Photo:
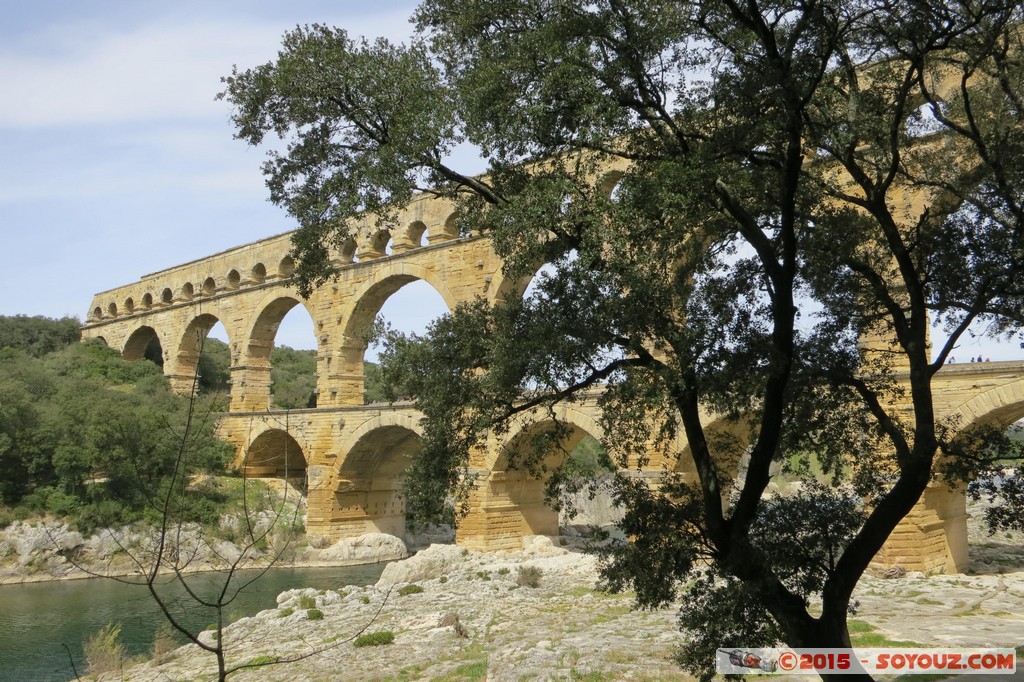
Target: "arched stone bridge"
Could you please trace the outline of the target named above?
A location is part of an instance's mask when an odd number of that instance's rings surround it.
[[[84,338],[100,338],[132,360],[161,352],[164,371],[179,392],[192,389],[202,340],[219,320],[227,330],[231,359],[230,408],[220,421],[220,432],[238,448],[237,464],[252,474],[286,477],[304,481],[309,495],[308,532],[334,539],[372,531],[404,534],[404,505],[398,490],[399,480],[419,442],[418,415],[411,404],[363,405],[364,334],[387,298],[409,282],[422,279],[434,287],[450,308],[480,296],[492,303],[523,294],[526,282],[508,282],[487,237],[459,237],[450,203],[422,196],[405,208],[402,229],[395,234],[363,228],[332,256],[341,267],[339,277],[302,301],[291,284],[290,234],[283,234],[144,276],[137,282],[96,294],[83,331]],[[495,441],[471,463],[478,474],[469,516],[458,526],[457,543],[485,550],[518,547],[524,534],[558,534],[558,515],[544,505],[542,483],[504,465],[503,449],[520,434],[513,432],[502,442]],[[964,493],[935,485],[894,535],[879,560],[918,570],[962,570],[968,565]],[[1007,424],[1024,416],[1024,361],[949,365],[937,377],[938,414],[961,414],[963,426],[986,420]],[[313,321],[317,345],[317,408],[286,411],[270,410],[270,353],[279,324],[290,309],[304,305]],[[594,397],[563,409],[562,419],[576,427],[573,442],[587,433],[601,438]],[[640,474],[657,478],[670,463],[653,461]]]

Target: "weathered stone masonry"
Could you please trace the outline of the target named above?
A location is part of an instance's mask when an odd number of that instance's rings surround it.
[[[418,414],[410,404],[364,405],[362,363],[366,345],[362,335],[390,295],[417,278],[431,284],[450,307],[481,297],[493,304],[522,293],[527,283],[507,281],[488,238],[458,236],[450,203],[422,196],[404,210],[402,228],[394,234],[365,227],[353,230],[354,238],[333,255],[340,275],[303,301],[291,283],[290,234],[283,234],[145,276],[137,282],[96,294],[83,332],[84,338],[100,338],[129,358],[141,358],[159,342],[165,373],[179,392],[191,391],[202,340],[219,320],[227,331],[231,356],[230,410],[220,419],[219,432],[237,447],[237,465],[256,475],[282,476],[304,481],[309,493],[308,532],[332,539],[373,531],[403,534],[404,509],[397,483],[419,441]],[[503,447],[520,435],[513,430],[503,441],[494,440],[470,462],[478,475],[469,516],[458,527],[457,543],[485,550],[518,547],[524,534],[558,534],[557,515],[543,504],[542,483],[504,465]],[[963,570],[966,566],[966,522],[963,492],[934,486],[899,530],[879,558],[882,562],[919,570]],[[1024,362],[950,366],[938,375],[939,415],[961,414],[964,426],[985,419],[1008,423],[1024,415]],[[270,410],[270,354],[281,319],[296,305],[304,305],[312,318],[317,342],[317,408],[288,411]],[[563,409],[562,417],[577,428],[573,441],[586,433],[601,438],[594,397]],[[654,480],[666,462],[652,461],[645,466]]]

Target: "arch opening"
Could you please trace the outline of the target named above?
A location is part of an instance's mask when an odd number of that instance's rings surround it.
[[[251,281],[255,284],[260,284],[264,282],[266,278],[266,269],[263,263],[256,263],[251,270],[250,275]]]
[[[358,246],[355,240],[352,236],[348,236],[332,254],[332,262],[337,265],[344,265],[359,261],[356,255],[358,250]]]
[[[406,231],[407,243],[412,248],[427,246],[429,243],[429,232],[426,224],[421,221],[415,221],[408,226]]]
[[[227,284],[230,289],[237,289],[240,285],[241,281],[241,277],[238,271],[232,268],[228,273],[226,278]]]
[[[342,360],[346,374],[348,395],[344,396],[349,404],[382,402],[384,398],[379,382],[378,360],[383,348],[383,341],[373,335],[383,325],[397,332],[423,334],[430,323],[450,310],[442,295],[428,282],[413,275],[394,275],[383,280],[368,290],[357,303],[346,327],[342,352]]]
[[[298,299],[292,296],[281,296],[266,305],[257,318],[248,340],[246,365],[247,379],[241,397],[247,409],[299,409],[317,406],[317,341],[311,316]]]
[[[392,255],[393,251],[393,241],[391,232],[386,229],[380,229],[372,235],[368,244],[366,257],[380,257],[386,255]]]
[[[271,478],[284,480],[304,493],[307,493],[307,481],[306,477],[307,461],[300,445],[287,431],[279,429],[270,429],[257,436],[246,450],[239,470],[246,478]]]
[[[951,489],[948,485],[930,485],[922,499],[928,512],[944,523],[947,551],[959,571],[1002,573],[1007,570],[1018,570],[1024,566],[1024,533],[1019,528],[992,526],[997,532],[989,532],[989,515],[1000,507],[1000,497],[1019,467],[1024,467],[1024,463],[1014,455],[1009,458],[992,462],[990,452],[985,458],[991,460],[985,471],[974,476],[969,484],[963,483]],[[977,414],[977,407],[983,404],[989,409],[974,418],[961,432],[969,434],[973,430],[997,429],[1019,448],[1024,441],[1024,392],[1019,385],[1008,390],[1004,387],[996,387],[974,398],[961,408],[960,414]],[[985,531],[976,536],[966,528],[975,518]],[[967,495],[971,488],[978,495]]]
[[[144,309],[148,309],[152,307],[153,303],[153,297],[151,293],[147,292],[142,299],[142,304]]]
[[[376,428],[360,437],[345,458],[340,468],[335,498],[336,511],[343,517],[356,521],[361,519],[365,525],[365,532],[387,533],[405,539],[407,508],[401,489],[402,479],[414,455],[419,452],[421,444],[419,435],[405,426],[389,425]]]
[[[202,288],[202,293],[206,296],[213,296],[216,292],[216,283],[213,277],[207,277],[204,281]]]
[[[162,346],[157,332],[151,326],[142,326],[135,330],[129,337],[122,351],[122,356],[127,360],[133,361],[143,359],[148,360],[162,368],[164,364],[164,356]]]
[[[194,318],[187,326],[178,345],[173,380],[180,390],[188,391],[194,388],[201,392],[215,392],[226,387],[228,380],[218,373],[225,364],[230,365],[230,357],[226,352],[227,344],[218,340],[208,341],[208,336],[211,330],[221,322],[214,314],[204,313]]]
[[[164,288],[161,294],[161,302],[164,304],[168,304],[172,303],[173,297],[173,291],[169,288]]]
[[[596,526],[606,531],[615,531],[622,514],[614,505],[611,486],[614,465],[596,436],[577,423],[562,421],[557,425],[551,420],[542,420],[531,425],[511,439],[501,450],[493,468],[491,487],[491,495],[513,526],[518,525],[518,535],[585,535]]]
[[[278,276],[283,279],[291,277],[295,269],[295,264],[294,260],[290,255],[286,255],[280,262],[278,268]]]
[[[230,393],[231,379],[232,354],[226,329],[221,322],[217,321],[208,331],[205,339],[201,345],[201,351],[198,363],[198,389],[201,394],[208,395],[226,396]]]

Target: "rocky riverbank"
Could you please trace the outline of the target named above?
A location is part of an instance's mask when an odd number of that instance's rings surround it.
[[[105,530],[86,537],[61,521],[39,520],[34,522],[16,521],[0,532],[0,584],[47,581],[104,576],[133,575],[137,573],[132,557],[138,558],[148,567],[157,535],[153,528],[125,527]],[[397,560],[408,556],[407,544],[401,539],[387,534],[369,534],[331,544],[320,542],[301,533],[272,532],[260,546],[247,548],[233,537],[234,533],[189,526],[182,530],[182,546],[194,549],[185,571],[194,572],[220,569],[247,553],[239,568],[260,568],[272,563],[279,567],[345,566]],[[272,522],[269,516],[263,522]]]
[[[597,568],[594,558],[570,547],[559,547],[546,538],[528,538],[523,552],[479,553],[440,544],[387,567],[377,585],[333,591],[295,590],[279,595],[277,608],[231,624],[223,635],[231,663],[304,657],[295,662],[234,673],[231,680],[268,682],[274,680],[675,680],[687,679],[670,659],[679,638],[674,609],[645,612],[633,610],[631,595],[610,595],[597,590]],[[855,593],[860,605],[855,627],[880,641],[914,642],[923,645],[1020,646],[1024,641],[1024,544],[1015,536],[978,539],[975,575],[929,577],[911,573],[895,579],[866,576]],[[161,659],[124,670],[124,680],[208,680],[214,672],[212,656],[187,645]],[[357,635],[385,631],[394,634],[394,643],[382,646],[355,647]],[[526,586],[519,574],[539,571],[537,587]],[[120,673],[102,679],[121,679]]]

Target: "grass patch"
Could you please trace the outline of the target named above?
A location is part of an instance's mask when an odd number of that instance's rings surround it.
[[[395,675],[384,679],[396,682],[407,682],[420,679],[422,675],[422,667],[419,665],[414,665],[401,669]]]
[[[570,679],[585,682],[602,682],[614,680],[614,678],[601,671],[593,671],[584,673],[574,668],[570,672]]]
[[[277,659],[273,657],[269,656],[261,656],[254,658],[244,664],[247,666],[255,667],[268,665],[276,663]]]
[[[414,584],[411,584],[404,586],[397,591],[400,596],[406,596],[410,595],[424,592],[424,589],[420,585]]]
[[[307,596],[303,596],[299,598],[298,605],[299,609],[303,609],[306,610],[314,608],[316,605],[316,601],[314,597]]]
[[[312,608],[307,610],[306,614],[308,620],[320,620],[324,618],[323,612],[316,608]]]
[[[922,647],[920,643],[909,641],[891,640],[883,634],[877,631],[875,627],[865,621],[857,620],[848,621],[848,630],[851,638],[851,642],[854,647]]]
[[[356,647],[379,646],[388,645],[394,642],[395,636],[393,632],[389,631],[378,631],[376,632],[364,634],[356,638],[353,644]]]
[[[458,667],[449,674],[444,677],[445,680],[478,681],[487,680],[488,664],[487,658],[464,664]]]
[[[291,615],[295,612],[295,609],[291,607],[289,607],[279,610],[278,615],[279,618],[283,618],[287,617]]]

